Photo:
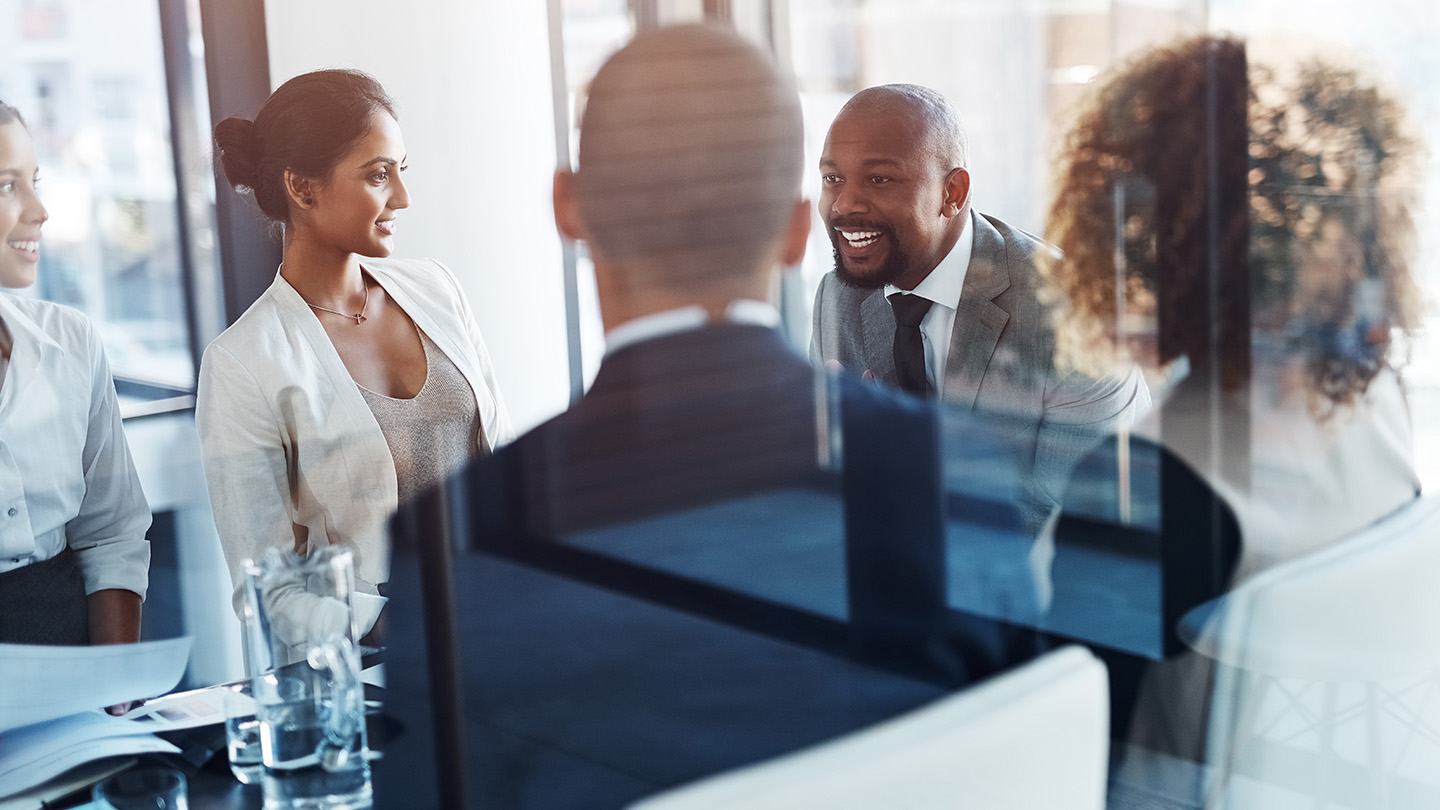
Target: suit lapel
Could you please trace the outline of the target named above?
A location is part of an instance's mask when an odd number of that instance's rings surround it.
[[[862,341],[862,351],[867,368],[878,381],[894,386],[898,384],[894,362],[893,350],[896,326],[892,309],[881,290],[876,290],[860,304],[860,330]]]
[[[1004,328],[1009,320],[1009,313],[992,300],[1011,286],[1006,244],[997,230],[984,218],[971,211],[971,226],[975,229],[972,253],[956,315],[946,368],[943,396],[945,401],[967,408],[973,407],[983,379]]]

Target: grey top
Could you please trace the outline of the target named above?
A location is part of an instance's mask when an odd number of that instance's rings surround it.
[[[393,459],[397,476],[398,502],[403,504],[460,469],[485,445],[482,426],[474,392],[458,368],[425,333],[417,329],[424,348],[427,367],[426,379],[420,391],[412,398],[400,399],[384,396],[356,384],[380,427]]]

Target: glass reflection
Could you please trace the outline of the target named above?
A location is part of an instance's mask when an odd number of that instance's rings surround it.
[[[1386,599],[1376,587],[1401,559],[1421,565],[1426,557],[1396,525],[1416,531],[1419,489],[1400,368],[1403,347],[1419,322],[1412,262],[1415,145],[1399,105],[1355,70],[1313,56],[1268,65],[1250,61],[1242,41],[1207,36],[1149,52],[1098,85],[1070,129],[1047,232],[1066,253],[1047,273],[1068,304],[1058,362],[1091,369],[1131,356],[1145,364],[1163,401],[1157,415],[1137,426],[1139,446],[1160,456],[1159,556],[1199,544],[1201,571],[1228,570],[1226,519],[1201,534],[1176,529],[1232,512],[1240,533],[1233,592],[1183,614],[1165,615],[1192,649],[1146,668],[1128,729],[1114,729],[1140,748],[1126,763],[1131,779],[1158,755],[1211,766],[1205,794],[1230,806],[1263,806],[1307,795],[1331,801],[1365,785],[1383,795],[1388,772],[1379,751],[1420,742],[1413,733],[1377,721],[1375,713],[1409,710],[1387,698],[1385,679],[1421,663],[1371,648],[1371,666],[1338,666],[1366,653],[1355,632],[1385,636],[1409,618],[1375,608]],[[1071,486],[1091,514],[1109,468],[1091,464]],[[1333,688],[1340,681],[1368,682],[1369,698],[1345,699]],[[1307,784],[1297,776],[1306,766],[1335,770],[1335,778]],[[1053,573],[1059,593],[1067,544],[1060,531]],[[1199,488],[1190,498],[1173,498],[1176,485]],[[1346,722],[1369,712],[1369,725]],[[1342,586],[1346,567],[1357,579]]]

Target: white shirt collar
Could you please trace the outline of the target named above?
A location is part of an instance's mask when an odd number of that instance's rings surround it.
[[[968,267],[973,249],[974,230],[970,225],[970,212],[967,211],[962,233],[953,248],[914,290],[906,291],[892,285],[886,285],[883,292],[887,297],[896,292],[916,294],[951,310],[956,309],[962,293]]]
[[[11,302],[10,297],[13,293],[0,293],[0,318],[5,324],[18,346],[23,338],[42,345],[48,345],[57,349],[61,348],[60,344],[52,337],[43,331],[34,321]]]
[[[689,306],[650,314],[625,322],[606,333],[606,354],[608,355],[628,346],[671,334],[697,329],[705,325],[708,319],[706,310],[699,306]],[[779,311],[769,303],[750,299],[736,299],[728,304],[725,313],[725,320],[732,323],[758,325],[774,328],[780,325]]]

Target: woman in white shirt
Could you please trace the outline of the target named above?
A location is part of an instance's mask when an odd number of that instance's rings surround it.
[[[0,294],[0,642],[56,644],[118,643],[139,641],[141,605],[147,586],[150,550],[145,534],[152,520],[123,435],[115,390],[98,336],[90,322],[73,308],[8,294]],[[36,194],[38,171],[31,135],[17,110],[0,102],[0,275],[0,288],[26,288],[35,282],[43,226],[49,215]]]
[[[253,121],[229,117],[215,128],[215,145],[227,179],[238,191],[251,193],[262,212],[283,229],[283,260],[272,286],[206,350],[201,370],[196,417],[215,518],[239,597],[243,563],[276,546],[304,555],[324,545],[344,545],[353,551],[358,590],[373,595],[389,575],[385,521],[400,502],[513,436],[488,355],[462,291],[449,271],[435,260],[390,260],[398,212],[410,204],[403,179],[406,152],[391,100],[371,77],[355,71],[323,70],[292,78],[273,93]],[[297,603],[291,615],[297,626],[277,631],[299,638],[312,611]]]

